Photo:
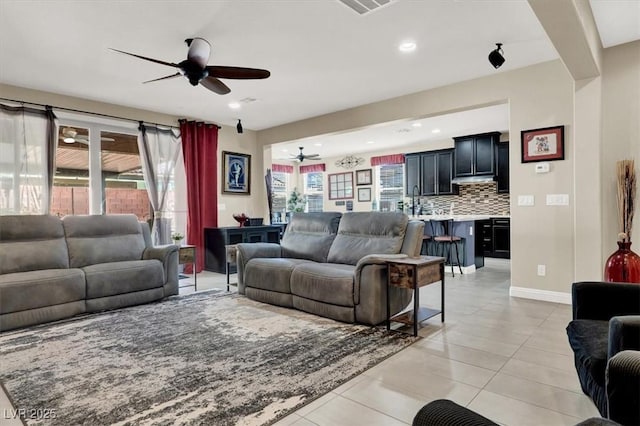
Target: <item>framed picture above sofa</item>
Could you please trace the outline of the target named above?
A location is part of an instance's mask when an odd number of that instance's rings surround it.
[[[346,172],[342,173],[329,174],[328,178],[329,196],[329,200],[350,199],[354,198],[353,192],[354,182],[354,177],[353,172]]]

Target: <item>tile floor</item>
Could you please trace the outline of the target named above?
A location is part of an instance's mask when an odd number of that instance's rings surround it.
[[[449,272],[446,277],[446,323],[442,324],[439,316],[425,322],[419,332],[423,339],[278,422],[277,426],[331,425],[410,425],[416,412],[429,401],[440,398],[447,398],[468,407],[502,425],[526,426],[574,425],[584,419],[599,415],[591,400],[582,393],[573,364],[573,358],[564,329],[571,318],[571,306],[509,297],[510,265],[508,260],[487,259],[486,266],[473,273],[452,278]],[[216,287],[226,289],[226,276],[206,272],[198,275],[199,290]],[[440,286],[436,284],[420,289],[421,304],[439,308]],[[182,288],[181,292],[191,292],[194,288]]]
[[[580,389],[564,327],[571,318],[571,306],[514,298],[508,296],[510,283],[509,260],[487,259],[486,266],[473,274],[446,276],[446,324],[441,324],[439,315],[425,322],[419,333],[423,339],[278,422],[277,426],[332,425],[408,425],[421,406],[434,399],[447,398],[468,407],[502,425],[574,425],[580,421],[598,414],[597,409]],[[226,287],[226,275],[204,272],[198,275],[198,290]],[[438,308],[441,287],[437,284],[422,288],[420,294],[421,304]],[[0,407],[6,407],[7,400],[0,390]],[[193,287],[182,287],[180,294],[193,293]],[[190,276],[179,283],[184,286],[192,282]]]

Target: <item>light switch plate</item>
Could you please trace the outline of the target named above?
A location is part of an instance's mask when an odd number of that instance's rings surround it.
[[[535,202],[534,200],[535,200],[533,195],[519,195],[518,198],[518,206],[534,206]]]
[[[569,205],[569,195],[567,194],[547,194],[546,197],[546,204],[549,205],[561,206],[565,206]]]

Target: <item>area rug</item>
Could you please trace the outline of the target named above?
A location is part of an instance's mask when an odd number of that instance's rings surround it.
[[[0,377],[17,408],[29,413],[49,412],[55,414],[55,418],[46,420],[46,424],[69,425],[145,425],[149,424],[238,425],[269,425],[416,341],[413,337],[387,332],[383,329],[342,323],[297,311],[259,303],[238,295],[200,292],[190,295],[173,297],[161,302],[92,315],[0,335]],[[26,419],[27,424],[36,424],[38,419]]]

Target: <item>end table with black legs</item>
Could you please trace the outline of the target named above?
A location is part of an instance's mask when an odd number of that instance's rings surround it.
[[[441,315],[441,322],[445,321],[445,278],[444,269],[445,257],[420,256],[395,259],[387,261],[387,317],[387,330],[391,331],[391,322],[399,322],[408,325],[413,325],[413,335],[417,336],[419,323],[436,315]],[[414,305],[413,310],[400,313],[391,318],[389,290],[391,286],[413,290]],[[439,310],[419,306],[419,288],[441,281],[441,309]]]

